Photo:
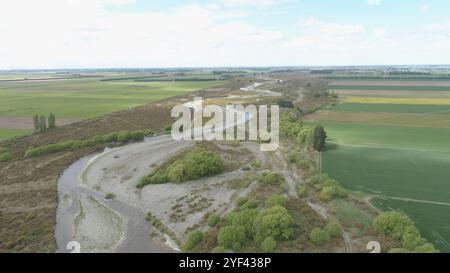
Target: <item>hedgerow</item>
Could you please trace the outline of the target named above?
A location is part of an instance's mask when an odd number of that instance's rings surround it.
[[[131,141],[142,141],[146,135],[147,136],[150,131],[136,130],[138,131],[128,131],[116,132],[101,136],[96,136],[90,139],[85,140],[81,141],[75,140],[66,141],[53,144],[44,145],[39,147],[31,148],[27,149],[25,153],[25,157],[27,158],[60,152],[70,150],[76,150],[84,147],[88,147],[93,146],[98,144],[111,143],[117,142],[124,143]]]

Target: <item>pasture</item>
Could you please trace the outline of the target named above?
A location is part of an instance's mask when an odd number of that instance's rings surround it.
[[[322,155],[322,169],[350,189],[361,191],[374,198],[370,202],[381,209],[398,209],[409,215],[417,224],[424,236],[443,251],[450,252],[450,220],[448,216],[450,212],[450,151],[450,117],[449,82],[435,81],[414,85],[412,81],[404,84],[391,85],[387,82],[381,81],[368,86],[355,82],[330,86],[330,91],[336,87],[343,90],[357,91],[342,99],[343,103],[311,115],[306,122],[323,124],[329,137],[327,150]],[[379,96],[367,97],[366,91],[372,94],[379,92]]]
[[[158,75],[157,79],[164,78],[160,81],[155,81],[152,75],[136,73],[111,73],[106,76],[94,74],[87,77],[73,77],[57,75],[43,75],[39,74],[23,75],[9,74],[2,77],[0,81],[0,139],[21,135],[32,130],[31,118],[36,114],[46,116],[50,113],[54,113],[59,121],[74,121],[93,118],[114,112],[139,106],[155,101],[201,89],[211,88],[222,85],[225,81],[217,80],[217,76],[206,74],[193,74],[184,75],[182,79],[171,77],[167,75]],[[22,118],[27,118],[31,120],[20,124],[14,124],[14,127],[10,127],[12,121],[16,123]]]

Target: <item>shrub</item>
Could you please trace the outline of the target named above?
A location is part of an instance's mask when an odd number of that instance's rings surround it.
[[[265,206],[267,207],[280,206],[285,207],[287,204],[287,198],[281,195],[276,195],[269,197],[265,202]]]
[[[208,217],[208,226],[212,228],[216,226],[220,220],[220,217],[218,215],[214,214],[213,214]]]
[[[150,184],[162,184],[167,183],[170,181],[167,174],[165,172],[157,171],[156,172],[149,176],[142,177],[139,181],[137,185],[138,188],[142,188]]]
[[[9,148],[5,147],[0,147],[0,154],[9,153],[10,152]]]
[[[12,155],[8,152],[3,152],[5,153],[0,153],[0,162],[4,162],[8,161],[12,159]]]
[[[277,244],[276,240],[271,237],[267,237],[261,244],[261,248],[262,252],[267,253],[272,253],[275,249],[277,245]]]
[[[319,195],[320,198],[324,201],[329,201],[335,198],[335,197],[340,198],[346,198],[348,195],[346,191],[340,186],[326,186],[324,187],[323,187]]]
[[[381,214],[373,220],[373,226],[374,230],[379,234],[389,236],[397,240],[401,240],[408,226],[414,226],[414,223],[405,215],[399,212],[394,211],[390,212],[386,212]]]
[[[155,132],[154,131],[150,129],[146,129],[145,131],[144,129],[144,135],[148,137],[154,136],[155,134]]]
[[[186,244],[185,242],[184,249],[185,251],[189,251],[191,250],[202,242],[204,237],[203,233],[201,231],[195,230],[197,231],[192,231],[187,237]]]
[[[402,248],[417,252],[425,252],[429,253],[438,252],[433,245],[429,243],[421,236],[419,231],[416,227],[413,221],[407,216],[399,212],[394,211],[383,213],[376,217],[373,222],[373,228],[378,234],[388,236],[401,242]]]
[[[326,231],[329,235],[329,236],[333,238],[334,237],[341,237],[342,235],[342,229],[340,225],[336,222],[330,222],[325,226],[324,231]]]
[[[236,202],[237,202],[237,206],[240,207],[242,206],[249,201],[249,199],[244,197],[239,198]]]
[[[221,246],[219,246],[215,247],[212,251],[212,253],[225,253],[227,252],[225,248]]]
[[[129,133],[129,139],[133,141],[142,141],[144,139],[145,135],[145,134],[143,130],[136,130],[138,131],[133,131]]]
[[[96,144],[100,144],[105,142],[105,140],[103,136],[97,136],[93,138],[93,140]]]
[[[105,199],[113,199],[117,196],[113,193],[108,193],[105,195]]]
[[[116,142],[118,137],[118,133],[116,131],[115,133],[111,133],[104,136],[104,141],[108,143]]]
[[[310,240],[315,244],[318,245],[322,245],[326,243],[330,240],[330,235],[325,231],[319,228],[314,228],[311,232],[310,236]]]
[[[128,131],[123,131],[119,133],[117,137],[117,141],[120,142],[124,142],[122,143],[129,141],[130,139],[130,132]]]
[[[191,180],[198,179],[204,177],[218,174],[222,172],[224,168],[224,164],[222,159],[217,155],[204,149],[198,147],[193,150],[187,154],[183,161],[186,167],[185,169],[186,173],[186,180]]]
[[[167,173],[167,174],[169,181],[176,183],[179,183],[183,181],[185,175],[185,171],[184,164],[180,162],[177,162],[168,168]]]
[[[288,213],[287,209],[281,206],[275,206],[267,209],[256,217],[253,223],[253,228],[255,235],[255,241],[260,243],[269,236],[276,240],[286,240],[290,238],[294,232],[293,227],[293,219],[289,213]]]
[[[306,185],[302,185],[300,183],[297,187],[297,193],[299,198],[303,198],[308,196],[308,189]]]
[[[82,141],[82,147],[88,147],[96,145],[95,141],[93,139],[90,139]]]
[[[270,172],[265,172],[267,173],[263,173],[260,178],[259,181],[266,184],[271,184],[273,185],[278,183],[282,181],[283,181],[283,177],[279,174]]]
[[[220,229],[218,237],[218,242],[219,246],[221,246],[226,249],[234,249],[238,246],[234,243],[244,242],[246,240],[246,236],[244,227],[240,226],[229,225],[231,226],[226,226]]]
[[[139,189],[149,184],[159,184],[171,182],[178,183],[190,180],[193,180],[221,173],[225,167],[221,157],[201,147],[197,147],[185,155],[184,158],[173,163],[164,169],[158,169],[148,176],[141,178],[137,186]]]

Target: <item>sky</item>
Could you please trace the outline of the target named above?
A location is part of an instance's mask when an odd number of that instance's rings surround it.
[[[212,0],[40,0],[0,0],[0,69],[110,68],[193,67],[276,66],[384,65],[450,64],[450,1],[437,0]]]

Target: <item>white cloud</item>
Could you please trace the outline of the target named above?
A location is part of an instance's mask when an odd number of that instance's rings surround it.
[[[251,6],[259,8],[265,8],[276,5],[288,2],[288,0],[219,0],[220,2],[226,6],[230,7]]]
[[[427,4],[420,6],[420,10],[423,12],[428,12],[432,9],[431,5]]]
[[[374,31],[374,36],[379,39],[381,39],[385,37],[387,32],[385,28],[376,28]]]
[[[439,23],[429,24],[425,25],[422,29],[426,31],[433,32],[450,32],[450,22],[448,23]]]
[[[370,6],[380,6],[382,4],[382,0],[366,0],[366,3]]]
[[[310,18],[302,19],[293,29],[262,28],[248,22],[245,13],[235,13],[236,9],[213,5],[190,4],[161,11],[124,12],[119,9],[107,9],[110,5],[123,6],[134,2],[129,0],[10,0],[0,8],[0,69],[9,68],[123,67],[227,66],[304,65],[422,63],[450,63],[449,46],[450,23],[427,25],[411,34],[387,32],[384,28],[369,29],[362,23],[339,23]]]

